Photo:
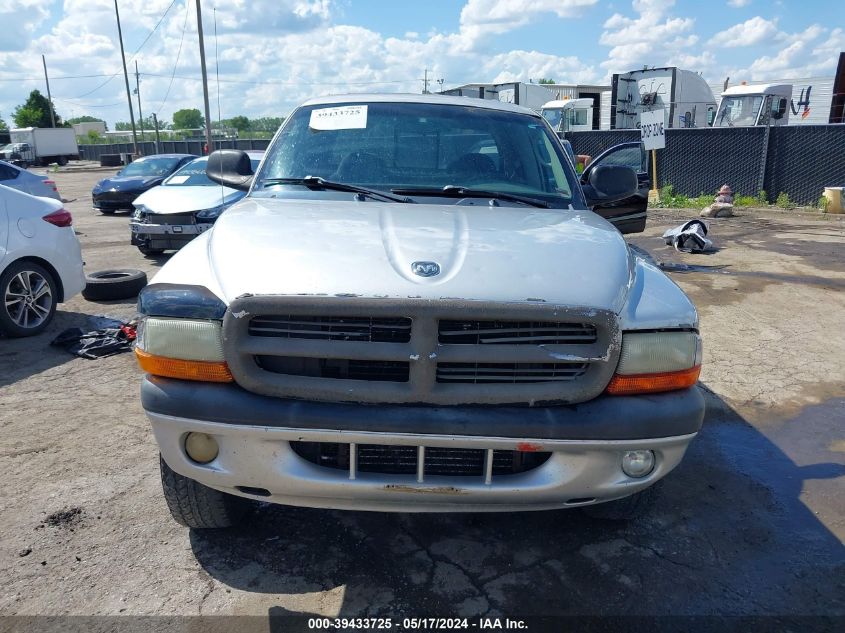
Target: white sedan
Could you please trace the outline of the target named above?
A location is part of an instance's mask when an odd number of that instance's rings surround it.
[[[206,230],[210,228],[223,211],[245,196],[245,192],[214,183],[205,175],[208,157],[204,156],[192,161],[167,178],[162,184],[147,191],[132,201],[135,209],[130,225],[131,241],[144,255],[157,255],[168,249],[177,250]],[[263,156],[264,151],[249,151],[248,153],[253,171],[257,169]]]
[[[38,175],[4,161],[0,160],[0,184],[36,196],[49,197],[58,200],[62,200],[54,181],[45,176]]]
[[[83,290],[86,284],[79,241],[72,227],[72,215],[56,200],[34,196],[0,185],[0,293],[4,299],[0,309],[0,334],[12,337],[32,336],[43,331],[53,318],[57,306]]]

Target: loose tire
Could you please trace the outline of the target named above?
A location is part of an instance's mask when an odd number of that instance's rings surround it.
[[[0,332],[10,337],[24,337],[38,334],[48,326],[54,316],[58,299],[58,286],[52,274],[40,265],[27,261],[20,261],[9,266],[0,276],[0,296],[4,297],[0,309]]]
[[[183,526],[196,529],[207,529],[231,527],[238,524],[251,504],[249,500],[212,489],[173,471],[160,456],[160,468],[163,493],[172,517]]]
[[[138,249],[143,255],[148,256],[157,256],[163,254],[165,249],[151,248],[144,245],[138,245]]]
[[[582,510],[591,518],[610,521],[631,521],[647,514],[651,509],[658,495],[660,482],[642,491],[621,499],[583,507]]]
[[[135,297],[147,285],[147,276],[143,271],[131,269],[114,269],[99,271],[86,275],[86,286],[82,293],[84,298],[91,301],[127,299]]]

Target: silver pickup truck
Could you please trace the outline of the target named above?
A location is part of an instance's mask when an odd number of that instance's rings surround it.
[[[551,127],[535,112],[495,101],[424,95],[354,95],[310,100],[296,109],[277,133],[255,174],[246,153],[225,149],[210,155],[207,172],[211,180],[249,193],[167,263],[138,299],[142,318],[136,354],[143,371],[142,401],[160,448],[163,492],[174,519],[193,528],[227,527],[239,521],[253,500],[300,506],[381,511],[509,511],[583,507],[597,516],[626,519],[644,510],[655,483],[677,466],[702,423],[704,404],[696,385],[702,360],[696,309],[684,293],[656,267],[628,246],[621,233],[642,230],[645,220],[643,149],[631,143],[596,159],[579,178]]]

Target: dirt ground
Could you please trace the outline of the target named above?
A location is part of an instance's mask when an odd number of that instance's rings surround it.
[[[134,315],[134,301],[92,304],[78,296],[64,304],[48,332],[29,340],[0,340],[0,535],[0,614],[322,614],[330,616],[628,614],[845,615],[845,335],[845,225],[840,219],[802,214],[740,211],[738,217],[709,221],[718,252],[708,255],[681,255],[663,244],[659,234],[692,214],[656,209],[646,232],[630,241],[649,252],[692,297],[700,312],[706,355],[701,381],[709,401],[705,426],[681,465],[666,481],[656,508],[648,518],[625,526],[591,521],[577,511],[492,515],[429,515],[360,513],[265,506],[255,512],[244,529],[214,532],[189,531],[170,520],[160,490],[156,446],[139,402],[140,371],[129,353],[98,361],[80,360],[47,345],[58,332],[70,326],[90,326],[96,314],[125,319]],[[147,259],[130,246],[127,215],[103,216],[90,209],[90,188],[107,173],[66,170],[53,175],[74,217],[88,271],[117,267],[141,268],[152,276],[167,258]]]

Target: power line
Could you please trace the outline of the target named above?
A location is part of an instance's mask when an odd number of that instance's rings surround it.
[[[308,86],[335,86],[358,85],[405,84],[415,83],[418,80],[394,80],[372,81],[355,81],[333,82],[308,82],[262,81],[255,81],[228,79],[221,78],[219,81],[223,83],[245,84],[256,85],[272,85],[295,86],[303,85]],[[173,76],[181,80],[196,81],[201,81],[201,77],[179,76]],[[140,73],[143,76],[163,78],[167,78],[169,76],[152,73]]]
[[[164,97],[159,107],[156,111],[156,115],[160,114],[166,102],[174,80],[175,74],[182,48],[189,14],[189,0],[186,0],[186,9],[179,46],[176,58],[168,87]],[[149,75],[153,77],[157,75]]]
[[[170,10],[177,1],[173,0],[154,27],[141,44],[135,51],[130,58],[130,62],[133,61],[142,48],[156,31]],[[90,91],[72,98],[76,99],[83,98],[95,92],[109,83],[113,79],[120,74],[121,70],[109,76],[106,80]]]
[[[88,75],[80,75],[58,76],[50,76],[51,81],[67,79],[96,78],[110,76],[107,74],[92,74]],[[43,78],[37,77],[1,77],[0,81],[39,81]]]

